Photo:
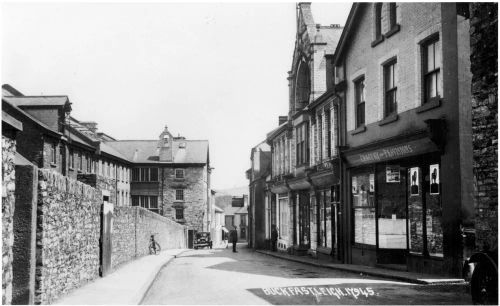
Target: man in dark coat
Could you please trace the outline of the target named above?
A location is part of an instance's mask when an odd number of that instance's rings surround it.
[[[232,231],[231,229],[230,236],[230,241],[232,242],[233,248],[233,252],[237,252],[236,249],[236,244],[238,239],[238,235],[236,229],[236,227],[234,227]]]
[[[276,225],[273,224],[272,226],[271,237],[271,250],[273,251],[277,251],[277,247],[278,233],[276,226]]]

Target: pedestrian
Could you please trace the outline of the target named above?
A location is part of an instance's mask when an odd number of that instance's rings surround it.
[[[271,250],[273,251],[277,251],[277,247],[278,233],[276,225],[273,224],[272,226],[271,237]]]
[[[236,249],[236,245],[238,238],[238,236],[237,231],[235,226],[234,228],[230,233],[230,241],[232,242],[233,248],[233,252],[237,252]]]
[[[224,242],[226,246],[227,249],[228,247],[228,242],[229,244],[228,240],[229,238],[229,234],[228,232],[224,232]]]

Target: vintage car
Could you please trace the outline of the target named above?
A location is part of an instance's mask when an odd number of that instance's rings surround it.
[[[194,245],[194,249],[197,249],[201,247],[210,247],[211,250],[212,248],[212,243],[211,239],[210,234],[209,232],[198,232],[195,234]]]

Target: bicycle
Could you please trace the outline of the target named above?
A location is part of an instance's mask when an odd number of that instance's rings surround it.
[[[160,253],[161,249],[161,247],[158,242],[155,241],[154,236],[152,233],[149,243],[149,254],[152,255],[152,254],[157,255]]]

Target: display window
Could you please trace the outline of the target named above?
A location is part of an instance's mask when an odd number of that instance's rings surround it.
[[[351,177],[352,189],[352,203],[354,211],[354,242],[360,244],[371,245],[375,246],[376,244],[375,204],[375,196],[374,173],[366,172],[368,173],[356,174]]]
[[[282,239],[287,239],[288,237],[289,226],[290,212],[288,202],[288,197],[280,197],[279,199],[278,197],[279,217],[279,226],[278,230],[279,236]]]

